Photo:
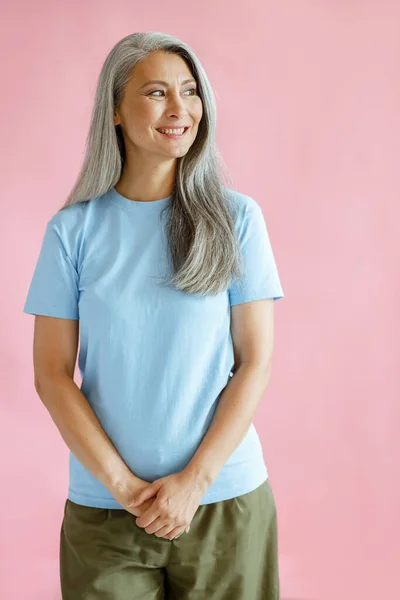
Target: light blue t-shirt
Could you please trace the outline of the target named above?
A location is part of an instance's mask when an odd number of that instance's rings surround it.
[[[232,374],[234,358],[230,326],[230,306],[259,299],[284,297],[262,210],[251,197],[225,187],[225,193],[232,194],[238,207],[236,227],[244,260],[244,275],[224,292],[205,296],[187,294],[165,284],[165,275],[171,275],[171,261],[167,260],[165,226],[167,214],[161,215],[171,196],[151,202],[131,201],[112,188],[107,193],[87,202],[71,205],[56,213],[48,222],[23,311],[32,314],[79,320],[80,340],[78,363],[82,379],[80,388],[121,457],[135,475],[149,482],[184,469],[196,451],[212,420],[220,395]],[[259,437],[253,423],[244,439],[232,454],[202,498],[200,505],[224,500],[253,491],[268,478]],[[122,508],[107,489],[70,452],[68,498],[75,503],[99,508]]]

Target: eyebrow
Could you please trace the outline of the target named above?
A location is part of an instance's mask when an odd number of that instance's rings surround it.
[[[139,89],[141,89],[151,84],[160,84],[165,86],[168,87],[168,83],[164,81],[160,80],[148,80],[150,81],[146,81]],[[183,81],[182,81],[181,85],[184,85],[188,83],[192,82],[196,83],[196,80],[193,78],[189,78]]]

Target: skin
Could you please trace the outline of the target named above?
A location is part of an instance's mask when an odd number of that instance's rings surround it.
[[[159,52],[152,55],[133,69],[132,76],[125,89],[124,99],[115,111],[114,124],[121,124],[126,150],[126,164],[120,180],[116,186],[117,191],[127,198],[144,201],[150,201],[165,197],[171,193],[175,179],[176,159],[186,154],[195,138],[202,115],[202,102],[196,91],[196,82],[183,82],[193,76],[183,58],[177,55]],[[179,537],[186,528],[182,525],[174,526],[173,521],[190,523],[210,482],[200,468],[188,468],[144,486],[128,509],[140,508],[140,516],[135,522],[148,533],[171,539]],[[250,367],[249,376],[243,375],[245,387],[248,379],[261,382],[253,392],[254,397],[259,397],[259,388],[263,386],[265,379],[263,365],[259,369],[261,349],[255,350],[266,339],[257,333],[263,328],[258,327],[272,317],[273,301],[266,301],[234,307],[232,311],[232,328],[236,335],[236,354],[240,354],[238,344],[240,339],[255,356],[256,371],[251,370],[252,362],[247,359]],[[157,128],[187,126],[191,128],[181,140],[172,140],[157,132]],[[167,85],[156,83],[142,87],[148,81],[154,79],[164,80]],[[265,356],[269,354],[269,350],[264,349]],[[236,355],[236,364],[241,363]]]
[[[198,451],[183,472],[173,474],[151,483],[139,480],[128,469],[104,433],[92,410],[73,379],[78,347],[79,321],[39,315],[35,316],[34,349],[35,386],[67,444],[97,478],[110,489],[121,505],[138,517],[136,523],[147,532],[168,539],[179,537],[188,527],[203,495],[246,432],[269,380],[273,345],[274,301],[267,299],[231,306],[231,329],[235,358],[235,373],[224,391],[219,403],[218,412]],[[135,67],[121,103],[115,110],[114,124],[121,125],[126,147],[126,162],[116,190],[127,198],[145,202],[164,198],[172,192],[175,176],[177,158],[185,155],[196,137],[202,114],[202,102],[197,93],[190,91],[196,87],[195,82],[183,84],[192,75],[184,60],[180,56],[157,52]],[[171,140],[157,132],[155,128],[190,124],[190,129],[182,140]],[[154,84],[140,90],[142,84],[151,79],[165,80],[168,85]],[[104,473],[104,464],[110,469]],[[131,504],[133,494],[136,502]]]
[[[184,156],[195,140],[203,111],[202,102],[197,92],[197,83],[193,81],[184,83],[189,78],[193,79],[193,75],[185,61],[178,55],[161,52],[156,52],[135,66],[131,73],[131,77],[125,88],[123,100],[115,110],[114,125],[121,125],[126,151],[126,162],[120,179],[115,187],[117,191],[127,198],[139,201],[151,201],[163,198],[172,193],[175,177],[177,158]],[[172,140],[158,132],[157,127],[173,127],[190,126],[189,130],[182,139]],[[167,85],[155,83],[142,87],[146,82],[154,79],[166,81]]]
[[[125,197],[139,201],[151,201],[166,197],[171,194],[175,179],[177,158],[185,155],[196,138],[199,124],[203,113],[202,102],[197,92],[197,84],[186,62],[178,55],[161,52],[156,52],[133,68],[130,79],[125,88],[123,99],[115,110],[114,125],[120,125],[125,143],[126,157],[124,169],[115,189]],[[190,126],[183,139],[173,140],[159,133],[157,129],[163,127],[177,128],[182,126]],[[139,507],[141,515],[153,503],[152,499],[143,501]],[[153,83],[147,84],[153,80],[161,80],[167,84]]]

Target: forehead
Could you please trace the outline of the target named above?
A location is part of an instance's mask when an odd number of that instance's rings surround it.
[[[166,81],[169,85],[174,85],[178,82],[180,82],[193,76],[189,67],[184,59],[180,55],[162,52],[156,52],[137,64],[132,70],[128,86],[136,88],[141,86],[147,81],[155,79]]]

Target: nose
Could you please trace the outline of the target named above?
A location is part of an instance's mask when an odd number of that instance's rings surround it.
[[[187,109],[185,105],[184,99],[182,99],[178,94],[170,97],[167,107],[167,115],[171,117],[175,117],[179,119],[184,118],[188,114]]]

